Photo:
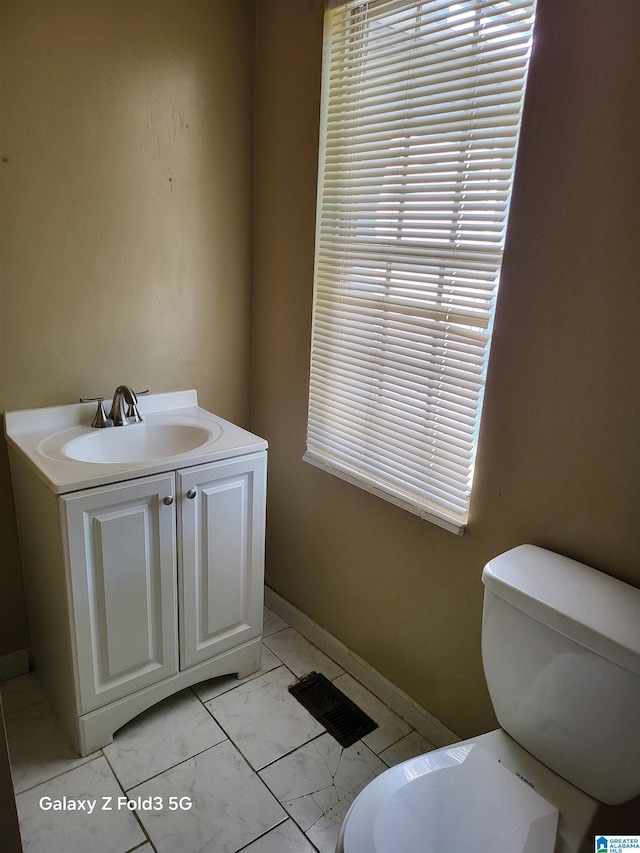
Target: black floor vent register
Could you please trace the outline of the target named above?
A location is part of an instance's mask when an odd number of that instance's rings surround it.
[[[344,747],[349,747],[365,735],[376,729],[379,726],[322,674],[315,672],[311,672],[290,686],[289,691],[330,734]]]

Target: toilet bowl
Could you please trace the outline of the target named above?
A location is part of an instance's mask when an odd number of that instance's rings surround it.
[[[366,786],[353,802],[342,825],[335,853],[499,853],[573,853],[578,850],[598,807],[597,801],[577,789],[529,755],[501,729],[421,755],[387,770]]]
[[[483,663],[490,693],[501,729],[424,754],[387,770],[367,785],[352,802],[341,827],[336,853],[578,853],[600,802],[622,803],[640,793],[640,726],[640,591],[584,565],[528,544],[491,560],[482,573],[485,590],[482,633]]]

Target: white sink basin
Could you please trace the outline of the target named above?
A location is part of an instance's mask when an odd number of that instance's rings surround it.
[[[92,463],[134,463],[150,461],[176,456],[193,450],[207,443],[212,437],[211,431],[184,424],[163,424],[151,425],[141,423],[102,429],[73,439],[62,447],[62,454],[73,460]]]
[[[198,406],[196,390],[185,390],[151,394],[139,398],[138,407],[143,422],[119,427],[94,428],[90,426],[95,414],[95,403],[82,403],[5,413],[5,431],[9,447],[35,468],[42,480],[57,494],[124,481],[138,477],[214,462],[244,454],[265,451],[268,445],[266,441]]]

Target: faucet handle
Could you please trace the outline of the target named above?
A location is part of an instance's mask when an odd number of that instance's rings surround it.
[[[93,398],[80,398],[80,403],[94,402],[98,402],[97,410],[91,425],[92,428],[103,428],[113,426],[113,422],[111,418],[107,418],[104,409],[104,397],[95,397]]]
[[[148,389],[141,392],[134,392],[134,399],[136,402],[128,403],[127,405],[126,418],[132,422],[137,423],[142,422],[142,418],[138,411],[136,403],[138,397],[143,395],[147,395],[150,393]]]
[[[126,414],[126,418],[128,423],[139,423],[143,420],[141,416],[138,411],[136,403],[131,403],[127,405]]]

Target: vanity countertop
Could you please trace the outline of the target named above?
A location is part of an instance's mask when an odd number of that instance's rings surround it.
[[[144,423],[98,429],[91,427],[97,403],[81,403],[5,413],[5,434],[8,445],[35,470],[38,475],[54,493],[59,494],[221,460],[242,454],[264,451],[268,447],[265,440],[200,407],[195,389],[153,394],[138,397],[138,408]],[[124,461],[94,461],[70,456],[70,448],[86,447],[115,437],[118,446],[125,446],[129,439],[138,443],[144,432],[163,431],[199,436],[199,445],[173,455]],[[115,436],[97,435],[108,432]]]

